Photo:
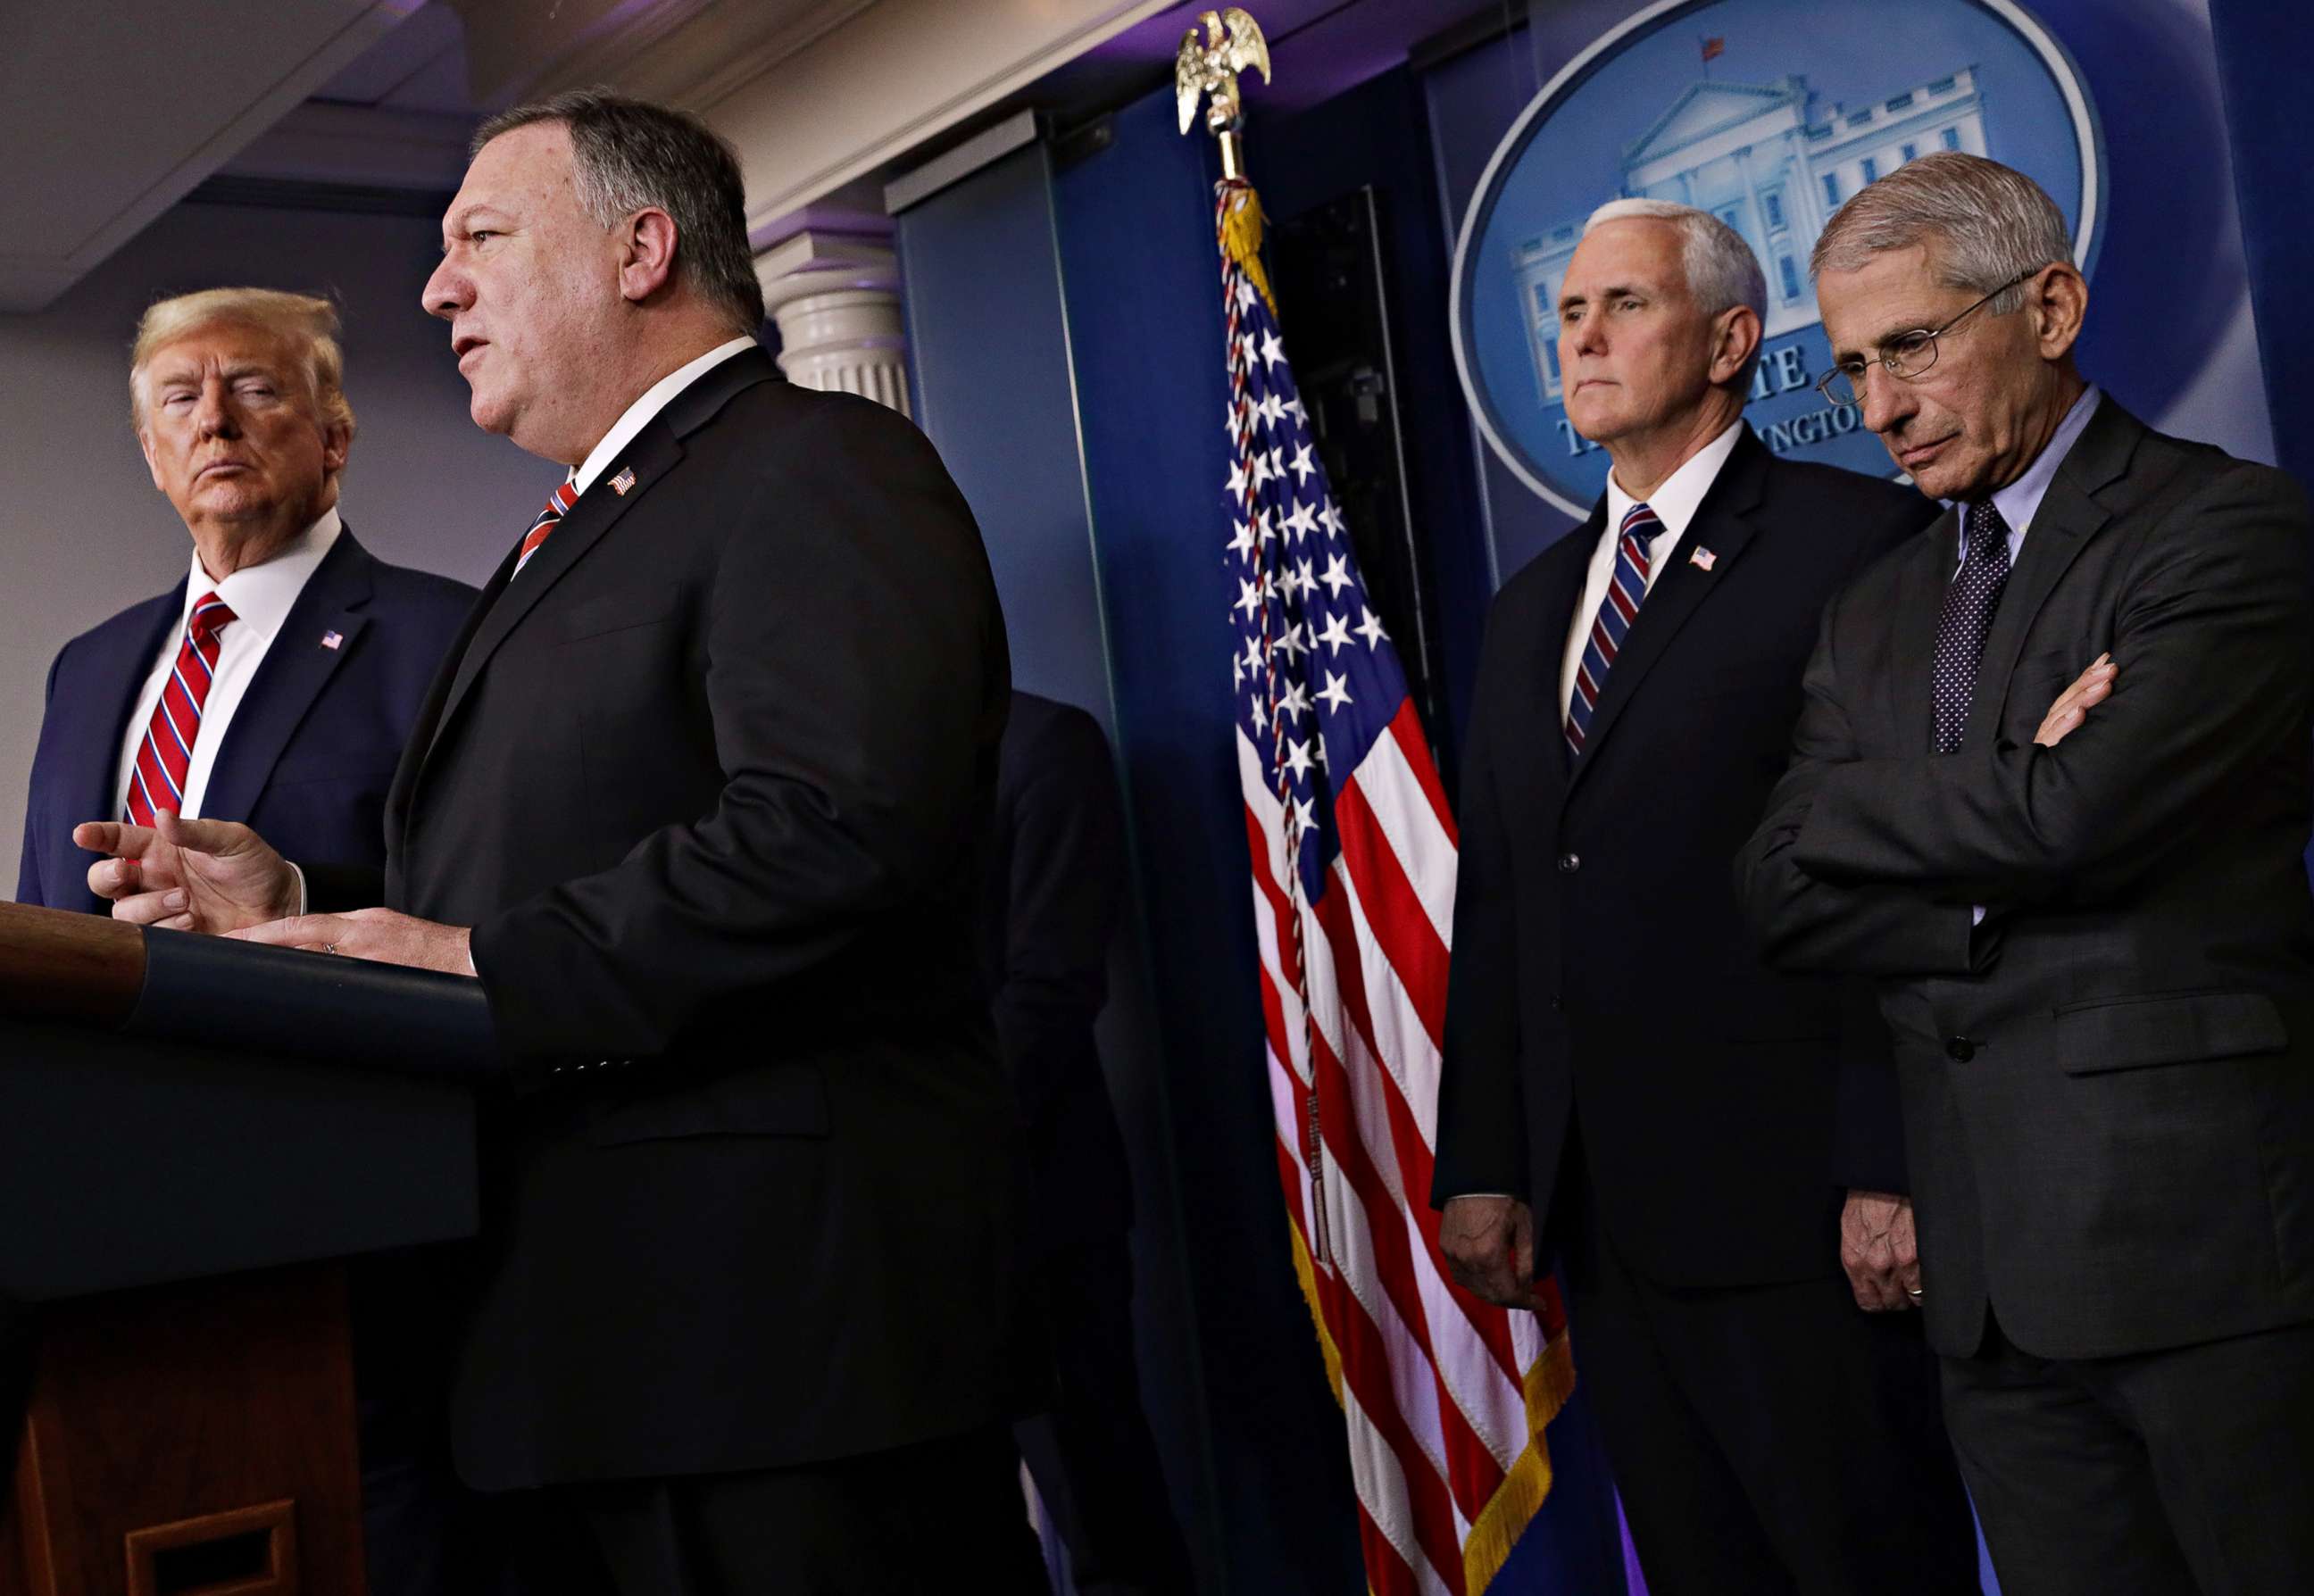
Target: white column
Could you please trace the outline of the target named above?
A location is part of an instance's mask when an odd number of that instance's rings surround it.
[[[905,330],[896,257],[882,242],[856,236],[804,232],[758,255],[755,264],[782,344],[779,363],[790,379],[804,388],[859,393],[909,416]]]

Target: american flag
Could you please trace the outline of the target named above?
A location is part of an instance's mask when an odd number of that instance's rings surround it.
[[[1234,578],[1236,739],[1252,878],[1277,1158],[1299,1275],[1347,1424],[1365,1562],[1373,1596],[1484,1591],[1550,1485],[1542,1430],[1573,1387],[1564,1313],[1548,1282],[1532,1314],[1488,1306],[1449,1283],[1430,1191],[1456,866],[1457,833],[1398,657],[1364,586],[1286,358],[1260,257],[1259,199],[1247,183],[1227,180],[1216,189],[1231,382],[1228,569]]]

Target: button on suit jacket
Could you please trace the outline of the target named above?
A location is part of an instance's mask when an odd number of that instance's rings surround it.
[[[977,528],[928,442],[901,417],[863,400],[794,389],[755,350],[715,366],[675,398],[578,501],[517,578],[511,551],[431,693],[390,794],[384,902],[413,914],[467,926],[507,1064],[485,1124],[486,1204],[477,1283],[451,1410],[459,1472],[481,1488],[772,1468],[953,1435],[999,1416],[1008,1304],[1012,1111],[982,1000],[972,941],[980,849],[1010,685],[1002,622]],[[316,895],[344,904],[375,884],[315,871]]]
[[[1904,1180],[1885,1033],[1852,990],[1767,971],[1753,952],[1729,879],[1730,866],[1786,761],[1804,666],[1823,604],[1862,566],[1923,526],[1936,507],[1907,489],[1845,472],[1776,459],[1746,428],[1641,606],[1604,685],[1581,756],[1570,759],[1561,730],[1560,660],[1606,506],[1505,586],[1488,622],[1462,793],[1462,845],[1434,1201],[1479,1191],[1530,1195],[1542,1233],[1555,1240],[1560,1215],[1552,1203],[1577,1138],[1601,1218],[1632,1265],[1664,1284],[1716,1287],[1816,1277],[1837,1268],[1833,1226],[1844,1185],[1902,1191]]]
[[[1932,754],[1931,669],[1937,614],[1957,555],[1955,516],[1867,573],[1831,610],[1810,666],[1794,764],[1744,859],[1750,913],[1780,964],[1877,974],[1896,1043],[1932,1345],[1962,1355],[1981,1345],[1988,1303],[2013,1344],[2041,1357],[2087,1358],[2148,1351],[2314,1318],[2314,913],[2301,860],[2314,808],[2307,750],[2314,727],[2314,626],[2304,495],[2283,473],[2151,431],[2107,398],[2062,462],[2032,522],[1990,629],[1959,751]],[[2034,741],[2053,699],[2106,651],[2119,666],[2112,694],[2054,749]]]

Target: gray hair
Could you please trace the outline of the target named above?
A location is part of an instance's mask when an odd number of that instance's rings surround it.
[[[675,222],[678,240],[675,272],[702,296],[729,313],[735,333],[753,335],[764,319],[764,297],[748,245],[743,181],[735,148],[693,116],[601,89],[571,90],[513,108],[484,120],[471,141],[470,156],[503,134],[534,124],[555,121],[567,128],[572,147],[574,187],[583,211],[607,230],[644,207],[664,210]]]
[[[1927,248],[1930,269],[1943,287],[1986,295],[2053,263],[2071,260],[2071,243],[2065,221],[2056,204],[2031,178],[1999,163],[1963,152],[1939,152],[1913,160],[1859,190],[1830,219],[1811,252],[1811,276],[1859,269],[1875,255],[1920,246]],[[2009,313],[2023,303],[2026,289],[2020,285],[2006,288],[1986,308],[1994,314]]]
[[[1767,297],[1764,273],[1755,254],[1739,233],[1713,214],[1692,207],[1658,199],[1626,198],[1607,202],[1591,213],[1584,227],[1585,235],[1607,224],[1630,219],[1653,219],[1673,224],[1681,234],[1683,268],[1689,294],[1708,318],[1739,305],[1747,307],[1764,322]],[[1761,353],[1758,348],[1737,378],[1738,385],[1747,384]]]

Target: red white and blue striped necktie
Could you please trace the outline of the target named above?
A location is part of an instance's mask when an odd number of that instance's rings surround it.
[[[1610,671],[1647,595],[1652,539],[1663,531],[1663,524],[1646,503],[1634,503],[1621,521],[1613,573],[1586,639],[1568,705],[1565,733],[1571,755],[1580,755]]]
[[[160,808],[182,814],[184,786],[221,649],[220,631],[237,618],[228,606],[212,592],[202,596],[191,608],[179,651],[137,752],[124,804],[124,816],[132,824],[151,827]]]
[[[566,481],[551,494],[545,505],[521,541],[514,575],[517,575],[543,543],[579,495],[573,481]]]

